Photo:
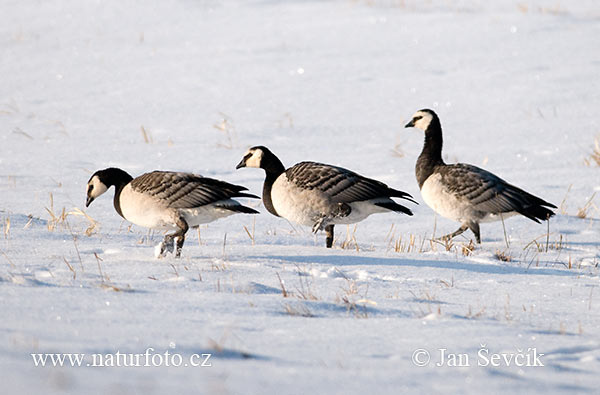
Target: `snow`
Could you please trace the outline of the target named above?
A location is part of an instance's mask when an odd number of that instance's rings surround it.
[[[585,165],[600,129],[597,113],[600,102],[600,6],[592,0],[574,2],[445,0],[419,1],[165,1],[161,2],[56,0],[47,2],[4,1],[1,7],[0,172],[0,377],[5,393],[365,393],[464,393],[597,392],[600,357],[599,312],[600,212],[595,199],[584,220],[575,214],[600,190],[600,168]],[[112,190],[84,210],[86,182],[95,170],[116,165],[135,175],[155,169],[196,172],[245,186],[260,195],[264,173],[255,169],[234,170],[247,147],[265,144],[288,166],[306,159],[345,167],[411,193],[421,204],[412,206],[414,217],[377,213],[355,227],[336,226],[336,249],[324,249],[324,235],[268,214],[262,205],[245,200],[262,212],[259,216],[237,215],[200,227],[200,239],[191,229],[180,259],[154,259],[153,249],[162,236],[122,221],[112,207]],[[422,201],[412,170],[422,144],[422,132],[402,127],[419,108],[432,108],[440,115],[445,139],[444,158],[479,165],[560,207],[549,229],[519,216],[505,220],[507,240],[501,223],[482,224],[482,245],[465,255],[472,234],[466,231],[449,249],[428,239],[456,229],[458,224],[436,216]],[[35,367],[30,353],[143,353],[149,348],[183,355],[212,353],[212,367]],[[534,347],[545,366],[479,366],[478,352],[525,354]],[[439,366],[441,350],[470,357],[469,367]],[[419,349],[431,353],[431,363],[421,368],[412,361]]]

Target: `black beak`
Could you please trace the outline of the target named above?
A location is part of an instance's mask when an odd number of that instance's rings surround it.
[[[236,167],[236,169],[240,169],[241,168],[246,167],[246,158],[243,158],[238,164]]]
[[[85,206],[88,207],[95,198],[94,198],[90,196],[88,196],[86,200],[86,202]]]
[[[405,128],[413,127],[415,126],[414,123],[414,119],[412,120],[408,123],[405,126]]]

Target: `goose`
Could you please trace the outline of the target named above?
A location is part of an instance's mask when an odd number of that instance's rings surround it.
[[[424,146],[415,166],[416,177],[423,198],[429,207],[442,216],[461,223],[460,229],[441,237],[447,241],[470,229],[475,236],[477,243],[481,243],[479,223],[500,220],[518,214],[522,215],[538,223],[542,220],[548,220],[555,213],[548,208],[556,208],[556,206],[517,187],[510,184],[492,173],[475,166],[461,163],[447,165],[442,158],[442,148],[443,142],[441,124],[435,112],[429,109],[423,109],[416,112],[409,123],[405,125],[406,128],[413,127],[423,130],[425,134]]]
[[[248,150],[236,168],[251,167],[264,169],[266,174],[262,197],[265,208],[272,214],[302,225],[311,226],[314,233],[324,229],[326,233],[326,248],[332,248],[335,224],[351,224],[361,221],[372,214],[393,211],[413,215],[410,209],[393,201],[390,197],[399,197],[416,203],[408,193],[393,189],[381,182],[367,178],[344,168],[315,162],[301,162],[286,170],[280,160],[265,146],[255,146]]]
[[[121,217],[137,225],[148,228],[163,230],[174,230],[175,232],[165,236],[163,241],[156,248],[156,257],[165,257],[167,252],[173,252],[173,245],[176,238],[176,257],[180,257],[186,233],[189,228],[237,213],[258,214],[256,210],[242,205],[232,198],[238,197],[255,198],[260,197],[244,192],[248,188],[190,173],[165,171],[153,171],[134,178],[122,169],[112,167],[97,171],[92,175],[87,184],[86,208],[98,197],[106,192],[111,186],[115,185],[114,208]]]

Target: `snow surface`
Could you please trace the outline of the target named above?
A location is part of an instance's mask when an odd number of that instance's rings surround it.
[[[5,0],[0,6],[0,125],[2,129],[0,155],[0,379],[3,393],[365,393],[598,392],[600,365],[600,288],[600,211],[592,204],[584,220],[575,215],[600,189],[600,168],[584,164],[600,131],[600,5],[592,0],[574,2],[445,0],[297,1],[19,1]],[[392,214],[375,215],[355,227],[337,226],[336,249],[324,249],[324,237],[270,215],[259,205],[260,216],[235,215],[200,228],[201,244],[191,230],[181,258],[153,259],[153,249],[162,237],[122,221],[112,207],[111,192],[84,211],[98,223],[86,236],[90,222],[75,209],[84,209],[86,182],[94,170],[115,165],[135,175],[155,169],[192,171],[247,186],[260,194],[264,172],[254,169],[233,170],[247,148],[258,144],[268,145],[287,166],[306,159],[343,166],[411,193],[420,203],[413,218]],[[449,249],[428,240],[459,225],[438,217],[422,202],[412,170],[423,141],[421,131],[402,128],[416,110],[426,107],[436,109],[445,130],[445,158],[479,165],[561,207],[551,221],[548,242],[545,227],[520,217],[506,220],[507,248],[502,223],[482,224],[483,244],[466,257],[462,251],[473,235],[465,233]],[[30,353],[143,353],[148,347],[182,354],[213,353],[212,367],[34,367]],[[474,359],[483,347],[496,354],[537,348],[545,367],[478,366]],[[471,356],[471,367],[434,366],[439,348]],[[416,367],[411,357],[418,348],[432,353],[432,364]]]

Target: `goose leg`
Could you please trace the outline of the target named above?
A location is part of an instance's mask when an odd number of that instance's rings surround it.
[[[478,244],[481,244],[480,232],[480,228],[478,223],[474,222],[471,222],[467,224],[468,227],[473,233],[475,235],[476,241]]]
[[[323,221],[324,222],[326,217],[325,216],[321,216],[315,223],[312,228],[312,232],[315,233],[322,229],[323,225]]]
[[[177,238],[176,247],[176,255],[175,253],[176,259],[180,257],[181,252],[185,239],[185,235],[189,228],[187,222],[181,217],[179,217],[176,222],[176,224],[179,228],[179,230],[172,234],[172,238]]]
[[[326,247],[328,248],[332,248],[332,246],[334,238],[334,226],[332,223],[331,225],[327,225],[325,228],[326,234]]]
[[[163,240],[160,244],[160,250],[157,255],[158,259],[163,257],[168,253],[173,252],[174,246],[174,236],[172,235],[165,235],[164,239]]]
[[[466,224],[462,224],[460,228],[453,232],[443,236],[439,238],[442,240],[450,240],[456,236],[457,236],[465,232],[470,227]]]

